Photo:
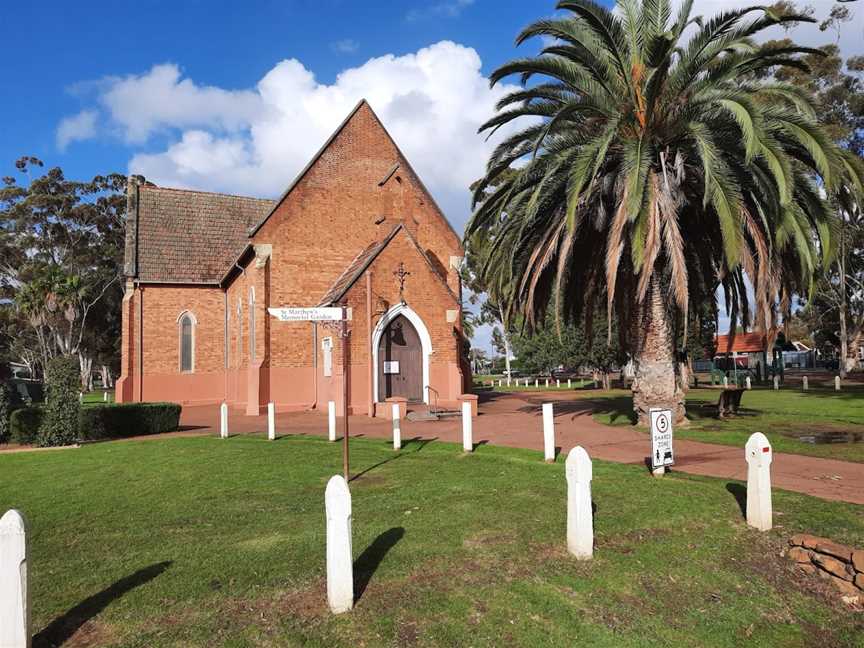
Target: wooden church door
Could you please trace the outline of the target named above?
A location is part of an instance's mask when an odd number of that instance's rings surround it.
[[[381,337],[378,350],[378,400],[382,402],[388,397],[399,396],[404,397],[413,402],[423,401],[422,366],[422,349],[418,333],[410,321],[400,314],[388,324]]]

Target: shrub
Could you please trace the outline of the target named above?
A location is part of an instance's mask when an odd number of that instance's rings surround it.
[[[11,398],[11,392],[6,383],[0,381],[0,444],[9,442],[10,430]]]
[[[179,424],[181,406],[174,403],[129,403],[127,404],[99,404],[81,408],[79,419],[79,435],[82,440],[94,440],[112,438],[119,438],[175,431]]]
[[[37,442],[39,435],[39,431],[43,418],[43,410],[38,407],[24,407],[13,411],[10,417],[10,442],[29,445]]]
[[[59,446],[68,445],[75,442],[78,432],[78,423],[80,384],[80,369],[78,360],[70,356],[59,356],[49,361],[46,371],[47,402],[44,409],[44,417],[39,430],[38,444],[42,446]]]

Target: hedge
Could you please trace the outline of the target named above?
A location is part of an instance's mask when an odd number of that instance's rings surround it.
[[[35,444],[38,439],[39,429],[41,425],[44,414],[42,408],[36,407],[24,407],[13,411],[10,417],[10,442],[15,443],[29,445]]]
[[[44,407],[44,415],[39,432],[38,445],[45,447],[67,446],[76,440],[79,413],[80,373],[79,360],[72,356],[58,356],[48,361],[46,369],[47,402]]]
[[[126,404],[96,404],[79,409],[77,432],[78,440],[96,440],[144,435],[175,431],[179,425],[181,405],[173,403],[130,403]],[[13,412],[10,422],[12,443],[33,444],[38,442],[39,431],[44,415],[44,409],[36,407],[18,409]]]
[[[84,440],[94,440],[164,433],[174,431],[178,428],[182,406],[174,403],[127,403],[118,404],[95,405],[81,408],[79,416],[79,439]]]

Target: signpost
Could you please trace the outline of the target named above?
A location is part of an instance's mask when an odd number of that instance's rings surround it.
[[[288,322],[312,321],[325,323],[322,325],[337,328],[342,344],[342,403],[343,469],[345,481],[349,482],[349,440],[348,417],[348,349],[350,342],[350,330],[347,323],[351,318],[351,309],[344,305],[340,307],[296,307],[268,308],[268,312],[280,321]]]
[[[666,466],[674,465],[672,414],[671,410],[665,409],[653,408],[649,411],[652,446],[652,454],[651,459],[653,474],[658,475],[664,474]]]

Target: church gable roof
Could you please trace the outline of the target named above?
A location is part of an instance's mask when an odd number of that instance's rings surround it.
[[[345,296],[356,282],[394,238],[401,232],[405,234],[415,249],[425,261],[433,275],[439,280],[453,300],[458,303],[459,300],[433,263],[414,237],[402,223],[394,227],[388,235],[382,240],[372,243],[359,253],[333,283],[319,302],[319,306],[327,306],[340,303]]]
[[[249,236],[254,237],[303,179],[306,175],[316,164],[345,128],[362,109],[367,110],[393,147],[397,155],[398,159],[385,178],[379,184],[383,184],[398,168],[403,167],[410,174],[411,178],[432,206],[434,211],[438,218],[453,238],[456,244],[461,248],[461,239],[456,232],[431,194],[397,144],[366,99],[361,99],[348,115],[340,124],[278,199],[274,203],[270,211],[256,224],[249,231]]]
[[[137,257],[134,264],[127,257],[127,272],[142,282],[198,284],[218,284],[227,269],[248,244],[248,228],[273,206],[273,201],[232,195],[163,188],[146,184],[137,187],[137,207],[133,216],[136,221],[128,226],[136,228],[137,250],[130,250]]]

